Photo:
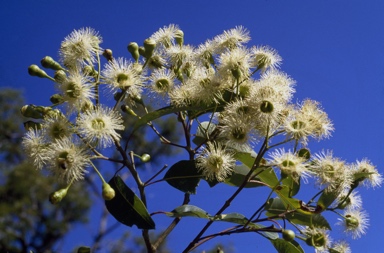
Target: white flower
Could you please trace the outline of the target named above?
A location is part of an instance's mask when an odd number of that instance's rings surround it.
[[[299,179],[302,178],[305,180],[310,174],[310,172],[304,162],[304,158],[300,157],[299,157],[290,151],[287,151],[287,152],[283,149],[278,149],[271,153],[270,155],[272,159],[269,164],[280,169],[283,175],[284,174],[290,176],[297,182],[299,182]]]
[[[96,142],[99,147],[108,147],[113,144],[114,140],[119,141],[120,139],[120,134],[115,131],[120,130],[124,130],[123,121],[120,114],[117,111],[99,106],[93,110],[91,109],[81,114],[80,115],[77,121],[77,125],[79,133],[89,142],[92,143]]]
[[[59,139],[64,137],[68,137],[73,133],[72,128],[67,118],[61,114],[54,113],[49,115],[44,118],[44,122],[42,126],[47,137],[54,141],[55,139]]]
[[[376,168],[369,160],[365,158],[360,161],[357,161],[355,165],[353,167],[353,173],[356,177],[360,174],[366,174],[356,180],[360,181],[358,182],[362,181],[364,186],[369,187],[375,188],[376,187],[380,187],[383,181],[383,178]]]
[[[263,72],[267,69],[274,69],[278,68],[281,63],[282,59],[278,54],[277,51],[267,46],[262,46],[260,47],[253,47],[251,51],[252,57],[252,67],[255,67]]]
[[[167,48],[174,44],[174,39],[178,32],[180,30],[178,26],[173,24],[168,25],[170,26],[165,26],[154,33],[150,38],[151,39],[155,41],[156,45],[161,45]]]
[[[343,225],[344,227],[344,232],[352,236],[353,240],[359,238],[366,233],[366,231],[369,225],[369,217],[367,213],[363,210],[359,209],[347,209],[344,213],[343,218],[339,218],[338,226],[339,225]]]
[[[348,195],[349,191],[350,190],[346,189],[337,197],[336,202],[333,206],[336,208],[342,209],[347,208],[350,210],[355,209],[361,209],[362,207],[362,199],[360,195],[359,195],[357,191],[354,191]]]
[[[229,75],[230,76],[234,76],[235,78],[239,78],[241,77],[243,79],[247,78],[250,72],[249,70],[250,66],[250,55],[247,49],[243,47],[238,47],[230,51],[226,51],[226,52],[220,55],[219,62],[219,73],[223,76]]]
[[[94,99],[95,95],[93,87],[95,86],[90,82],[90,78],[83,75],[78,72],[74,72],[59,84],[57,84],[58,89],[61,91],[63,99],[67,104],[69,112],[71,113],[75,111],[79,111],[87,107],[92,103],[92,99]]]
[[[174,87],[174,79],[175,77],[173,73],[168,69],[157,69],[155,70],[154,70],[149,78],[150,84],[150,88],[153,92],[163,96],[167,95]]]
[[[216,53],[220,53],[224,51],[229,49],[233,49],[243,44],[248,42],[250,39],[249,33],[244,27],[240,26],[239,26],[232,29],[226,31],[225,30],[223,34],[219,35],[214,38],[214,42],[216,45]]]
[[[47,160],[46,152],[48,145],[45,141],[45,139],[42,131],[33,129],[28,131],[25,135],[22,140],[22,145],[28,157],[32,163],[34,167],[38,169],[42,169],[45,164]]]
[[[334,251],[329,251],[332,253],[332,252],[343,253],[350,253],[352,252],[347,242],[343,241],[339,241],[339,242],[332,243],[331,247],[330,248]]]
[[[119,89],[129,92],[132,90],[138,89],[142,86],[142,82],[139,71],[136,67],[136,64],[125,59],[120,57],[111,61],[106,64],[104,70],[103,68],[102,74],[104,78],[104,83],[108,84],[112,91],[115,91]]]
[[[193,51],[193,47],[189,46],[190,45],[185,45],[181,47],[179,45],[175,45],[166,49],[166,55],[167,55],[169,59],[169,63],[177,68],[178,68],[185,62],[191,58]]]
[[[89,157],[86,152],[84,148],[74,143],[71,138],[64,138],[62,139],[58,139],[53,143],[49,147],[46,153],[48,158],[47,163],[48,168],[54,176],[56,176],[61,180],[65,181],[68,183],[72,181],[72,180],[77,181],[83,179],[85,171],[85,167],[89,165]]]
[[[60,54],[63,64],[67,67],[71,69],[78,69],[82,64],[86,63],[91,64],[96,62],[96,55],[101,53],[102,49],[98,46],[102,42],[102,38],[98,34],[98,33],[91,28],[82,28],[79,30],[75,30],[65,38],[63,42],[61,43]]]
[[[209,142],[202,152],[201,155],[196,158],[196,165],[199,170],[202,171],[202,175],[208,180],[212,180],[223,181],[232,173],[233,168],[235,165],[235,160],[232,155],[232,154],[225,150],[222,144]]]
[[[321,228],[311,227],[305,227],[304,231],[303,232],[307,237],[306,242],[307,244],[314,247],[316,253],[325,253],[331,243],[331,238],[330,238],[327,230]]]

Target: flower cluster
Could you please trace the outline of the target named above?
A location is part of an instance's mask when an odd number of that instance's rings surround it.
[[[42,61],[43,67],[55,70],[53,78],[33,64],[28,70],[31,75],[48,78],[55,82],[58,93],[51,97],[52,105],[47,107],[30,105],[22,107],[22,115],[39,120],[26,123],[28,131],[23,140],[24,148],[34,166],[39,169],[46,168],[56,177],[70,183],[84,178],[87,166],[95,167],[90,160],[104,157],[101,150],[115,145],[122,156],[120,163],[131,171],[137,182],[141,182],[134,168],[134,162],[127,159],[127,144],[125,150],[120,146],[121,132],[127,128],[123,125],[122,112],[137,118],[138,125],[148,124],[160,138],[161,142],[185,149],[193,162],[193,169],[187,173],[194,181],[204,179],[211,184],[225,182],[243,188],[252,185],[269,187],[276,197],[266,200],[264,207],[256,212],[266,211],[266,216],[297,220],[300,225],[308,225],[299,230],[303,240],[319,252],[351,252],[345,241],[333,243],[326,224],[312,224],[312,215],[327,211],[340,215],[339,223],[352,238],[358,238],[365,233],[368,225],[368,216],[362,207],[362,200],[355,189],[361,185],[374,188],[382,185],[383,177],[367,158],[352,164],[333,156],[333,151],[323,151],[311,156],[309,141],[329,138],[334,130],[333,124],[319,102],[309,99],[299,102],[292,102],[296,83],[292,77],[280,70],[282,59],[276,50],[266,46],[247,47],[250,37],[249,33],[243,26],[228,30],[196,47],[184,44],[184,33],[177,25],[169,25],[158,30],[140,46],[134,41],[127,46],[132,58],[114,58],[110,49],[101,50],[102,37],[91,28],[76,30],[64,39],[60,48],[60,64],[47,56]],[[154,126],[151,120],[170,113],[176,114],[185,134],[187,146],[169,142]],[[301,183],[313,180],[320,191],[308,204],[295,198]],[[107,106],[101,103],[102,94],[115,99],[114,106]],[[163,108],[151,113],[146,105],[148,101]],[[184,190],[185,185],[179,185],[173,179],[172,187]],[[137,107],[143,107],[146,115],[139,115]],[[107,61],[102,68],[100,55],[104,55]],[[191,134],[194,129],[193,122],[198,122],[196,134]],[[270,206],[272,202],[282,204],[278,208]],[[298,216],[289,216],[292,212],[299,212]]]

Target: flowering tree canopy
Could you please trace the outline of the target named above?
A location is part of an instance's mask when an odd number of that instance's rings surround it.
[[[350,253],[348,242],[331,240],[331,225],[323,214],[327,212],[340,217],[338,224],[354,239],[361,237],[368,227],[368,214],[363,210],[361,197],[355,190],[361,186],[374,188],[380,186],[383,180],[375,167],[366,157],[352,164],[334,156],[332,151],[326,150],[312,154],[308,146],[311,141],[329,138],[334,129],[333,124],[319,102],[308,99],[294,104],[295,81],[280,69],[282,59],[275,50],[267,46],[246,47],[251,37],[245,28],[239,27],[226,31],[196,47],[184,44],[184,33],[174,24],[160,29],[143,42],[143,47],[132,41],[127,47],[132,59],[114,57],[111,49],[101,49],[102,37],[91,28],[76,30],[66,37],[59,48],[60,61],[55,61],[49,56],[42,58],[41,65],[54,73],[50,75],[36,65],[31,65],[28,70],[30,75],[53,80],[59,92],[50,98],[51,106],[26,105],[21,110],[24,116],[34,119],[25,123],[26,131],[23,141],[24,149],[36,169],[48,169],[53,177],[68,185],[50,195],[50,202],[57,203],[64,198],[71,185],[87,176],[87,171],[92,167],[102,179],[102,196],[109,211],[118,221],[128,226],[136,225],[142,231],[148,252],[155,252],[159,245],[171,232],[182,217],[191,216],[197,219],[206,219],[207,223],[185,248],[184,252],[189,252],[212,237],[237,233],[255,232],[272,243],[278,252],[303,252],[300,242],[315,248],[316,252]],[[141,172],[136,169],[135,161],[151,162],[150,154],[136,154],[130,140],[138,129],[146,126],[150,127],[162,145],[170,145],[177,149],[184,149],[188,154],[189,160],[175,160],[169,170],[165,165],[144,183],[141,178]],[[200,180],[206,180],[211,187],[221,183],[237,187],[234,192],[212,215],[190,202],[189,194],[195,194]],[[185,193],[183,205],[167,212],[152,211],[151,216],[147,209],[146,187],[154,183],[163,183]],[[249,218],[239,213],[225,213],[228,207],[244,188],[266,187],[271,192]],[[165,137],[152,121],[165,116],[176,117],[185,138],[184,143],[175,143]],[[152,216],[161,212],[174,220],[155,242],[150,240],[148,230],[155,229],[155,221]],[[107,183],[93,162],[100,159],[118,164],[120,168]],[[137,183],[138,197],[117,174],[126,168]],[[305,201],[296,197],[309,181],[314,183],[317,189],[309,200]],[[228,221],[229,228],[210,235],[204,234],[215,221]],[[135,125],[125,125],[121,114],[126,114],[135,119]],[[114,146],[120,157],[108,157],[106,150]],[[113,96],[115,102],[110,105],[102,99]],[[122,131],[129,131],[128,138],[122,138]],[[101,54],[106,60],[103,68]],[[146,113],[138,113],[141,108]]]

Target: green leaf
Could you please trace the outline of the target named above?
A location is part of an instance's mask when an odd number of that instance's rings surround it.
[[[230,177],[227,178],[224,182],[229,185],[238,187],[241,186],[244,181],[247,174],[249,173],[250,169],[246,166],[243,164],[239,165],[234,166],[234,170]],[[252,179],[252,177],[248,183],[247,183],[245,187],[248,188],[264,186],[266,185],[258,181],[258,178]]]
[[[186,216],[202,218],[209,218],[210,216],[207,212],[200,208],[196,206],[190,205],[183,205],[176,208],[170,212],[167,212],[167,215],[171,217],[186,217]]]
[[[308,226],[312,225],[316,227],[322,228],[331,229],[331,228],[328,222],[321,214],[309,213],[307,214],[302,212],[296,211],[297,212],[289,213],[285,214],[285,218],[294,223],[297,224]],[[287,207],[283,200],[279,198],[272,198],[267,201],[265,208],[267,211],[266,215],[269,217],[275,216],[281,214],[286,213],[287,209]]]
[[[181,160],[173,165],[167,172],[164,177],[168,184],[181,191],[186,193],[195,194],[196,192],[196,188],[198,185],[201,177],[201,173],[198,170],[195,165],[195,160]]]
[[[321,195],[317,203],[317,208],[319,211],[323,211],[327,208],[335,201],[339,194],[337,192],[333,191],[324,191]]]
[[[300,189],[300,178],[298,181],[294,180],[292,176],[282,175],[281,185],[285,186],[284,189],[286,191],[281,191],[282,194],[286,194],[286,196],[291,197],[295,196],[299,191]]]
[[[134,193],[123,181],[119,176],[115,176],[108,182],[110,186],[114,189],[116,194],[114,198],[108,201],[106,199],[105,204],[108,210],[119,222],[128,226],[136,225],[140,229],[155,229],[155,224],[142,201],[137,197]]]
[[[273,245],[277,251],[279,253],[303,253],[303,250],[298,248],[293,244],[292,243],[285,240],[278,238],[280,239],[270,240]]]
[[[216,126],[214,123],[207,121],[203,121],[205,122],[201,122],[197,129],[196,134],[193,140],[192,140],[196,145],[200,145],[206,142],[208,136],[215,130]]]
[[[257,178],[260,182],[261,181],[267,185],[271,188],[276,187],[279,183],[279,181],[273,169],[264,167],[260,167],[255,169],[254,173],[257,174]],[[254,163],[256,158],[256,153],[249,153],[239,152],[235,154],[235,158],[241,162],[245,165],[251,170]]]

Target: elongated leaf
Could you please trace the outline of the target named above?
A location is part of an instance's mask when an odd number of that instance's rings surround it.
[[[181,191],[186,193],[195,194],[196,192],[196,188],[198,185],[201,177],[201,173],[197,169],[193,160],[181,160],[173,165],[167,172],[164,177],[168,184]]]
[[[224,182],[229,185],[238,187],[242,185],[244,181],[247,174],[249,173],[250,169],[246,166],[243,164],[239,165],[234,166],[234,170],[230,177],[227,178]],[[253,178],[255,179],[250,178],[252,179],[247,183],[245,187],[248,188],[264,186],[266,185],[258,181],[258,178]]]
[[[324,191],[321,195],[317,203],[318,207],[317,209],[323,211],[328,207],[335,201],[339,194],[337,192],[331,191]]]
[[[128,226],[136,225],[140,229],[155,229],[155,224],[142,201],[137,197],[134,193],[123,181],[119,176],[114,176],[109,182],[110,186],[115,190],[115,197],[111,200],[104,202],[108,210],[119,222]]]
[[[277,251],[279,253],[303,253],[302,249],[297,248],[294,244],[283,239],[277,239],[273,240],[270,240],[273,245]]]
[[[327,220],[320,214],[310,213],[306,214],[302,212],[296,212],[292,213],[287,213],[284,217],[293,223],[307,226],[311,226],[312,225],[316,227],[322,228],[331,229],[331,228]],[[279,198],[272,198],[270,199],[269,199],[265,208],[267,211],[266,215],[269,217],[275,216],[281,214],[286,213],[287,209],[287,208],[284,202]]]
[[[257,178],[261,181],[268,185],[271,189],[279,184],[279,181],[274,171],[270,168],[261,167],[255,169],[254,173],[257,174]],[[256,155],[257,157],[256,153],[248,153],[238,152],[234,157],[245,165],[250,169],[251,169],[255,161]]]
[[[239,213],[230,213],[228,214],[222,214],[213,218],[216,221],[224,221],[242,225],[248,224],[248,227],[255,230],[264,228],[266,227],[260,224],[250,222],[248,223],[248,219],[243,215]],[[265,237],[271,240],[278,238],[278,234],[274,232],[262,231],[257,231],[260,233]]]
[[[300,188],[300,181],[298,180],[299,181],[294,180],[292,176],[282,175],[281,185],[285,186],[287,187],[284,187],[285,192],[281,191],[282,194],[284,194],[289,197],[293,197],[294,196],[299,192]]]
[[[208,218],[210,217],[208,213],[202,209],[196,206],[192,205],[182,205],[167,213],[168,216],[173,217],[186,217],[186,216],[202,218]]]
[[[192,140],[196,145],[200,145],[206,141],[208,136],[215,130],[216,126],[214,123],[207,121],[203,122],[201,122],[197,129],[196,134],[193,140]]]

